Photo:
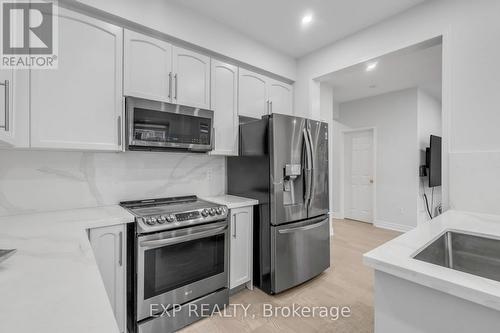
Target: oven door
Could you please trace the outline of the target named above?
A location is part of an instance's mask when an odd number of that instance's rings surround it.
[[[168,307],[187,302],[228,286],[228,222],[224,221],[188,228],[147,235],[138,236],[137,285],[137,320],[145,319],[155,314],[151,312],[151,308],[161,310],[161,305]]]

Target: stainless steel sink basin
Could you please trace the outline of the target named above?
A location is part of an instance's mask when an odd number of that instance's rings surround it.
[[[7,259],[13,255],[16,251],[16,249],[10,249],[6,250],[4,249],[0,249],[0,262],[1,262]]]
[[[450,231],[445,233],[413,257],[415,259],[482,277],[498,281],[500,281],[500,240]]]

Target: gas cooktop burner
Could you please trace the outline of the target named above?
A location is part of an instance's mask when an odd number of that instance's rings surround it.
[[[178,228],[226,219],[228,212],[228,208],[223,206],[200,199],[195,196],[164,198],[121,202],[120,205],[128,210],[133,214],[138,225],[138,229],[139,233],[146,233]]]

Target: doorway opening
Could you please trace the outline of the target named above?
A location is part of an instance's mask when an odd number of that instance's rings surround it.
[[[321,115],[329,113],[333,143],[331,148],[332,208],[334,218],[347,218],[372,223],[377,226],[400,231],[406,231],[439,215],[446,206],[447,175],[447,137],[445,119],[442,108],[443,66],[443,38],[440,36],[325,75],[317,79],[320,84]],[[442,191],[441,178],[445,186]],[[436,143],[441,141],[438,148]]]

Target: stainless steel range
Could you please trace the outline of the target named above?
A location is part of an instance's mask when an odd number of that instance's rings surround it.
[[[228,303],[228,210],[226,206],[222,206],[199,199],[195,196],[169,198],[122,202],[121,205],[130,211],[135,217],[136,223],[130,226],[128,232],[128,257],[130,261],[128,267],[128,331],[142,333],[173,332],[211,313],[214,308],[221,308]]]

